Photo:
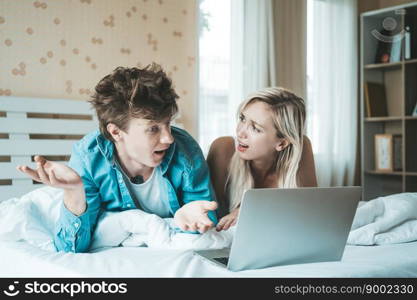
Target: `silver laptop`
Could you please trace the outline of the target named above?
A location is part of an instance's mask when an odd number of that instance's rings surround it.
[[[330,188],[256,189],[247,190],[244,194],[231,248],[202,250],[194,252],[232,271],[263,268],[272,266],[341,260],[358,203],[361,197],[361,187],[334,187]]]

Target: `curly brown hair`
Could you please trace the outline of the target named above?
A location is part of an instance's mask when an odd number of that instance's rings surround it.
[[[112,123],[119,127],[121,130],[126,131],[128,123],[131,118],[141,118],[156,121],[160,121],[166,118],[173,118],[178,111],[178,107],[176,101],[178,97],[172,86],[172,82],[158,64],[153,63],[141,69],[135,67],[131,68],[118,67],[110,74],[101,79],[95,88],[95,92],[89,101],[96,111],[99,122],[100,131],[109,140],[114,141],[107,129],[107,124]]]

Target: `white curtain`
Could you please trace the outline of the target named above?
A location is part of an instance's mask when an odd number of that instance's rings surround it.
[[[232,0],[231,5],[231,38],[230,91],[229,112],[236,113],[238,105],[251,93],[262,88],[276,85],[274,34],[273,13],[272,0]],[[230,133],[233,134],[236,124],[235,118],[230,118],[229,125]]]
[[[304,99],[306,98],[306,63],[307,17],[307,0],[274,0],[275,46],[276,44],[276,69],[278,85],[291,90],[296,94]]]
[[[308,7],[308,56],[307,63],[308,85],[307,114],[308,120],[307,131],[312,143],[315,156],[316,168],[319,186],[353,185],[355,167],[357,135],[357,83],[358,79],[357,68],[357,0],[309,0]]]

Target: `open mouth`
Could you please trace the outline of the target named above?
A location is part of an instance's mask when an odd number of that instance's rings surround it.
[[[239,142],[238,143],[238,148],[237,146],[238,151],[242,152],[246,151],[249,147],[249,146],[243,143]]]
[[[164,150],[158,150],[154,151],[154,154],[158,155],[162,155],[165,154],[165,153],[167,149],[162,149]]]

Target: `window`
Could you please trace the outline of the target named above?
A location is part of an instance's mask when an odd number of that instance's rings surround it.
[[[230,62],[230,0],[200,0],[199,13],[200,34],[199,39],[199,114],[198,118],[199,126],[199,143],[205,155],[206,155],[213,140],[224,135],[230,135],[228,119],[233,116],[228,109],[230,80],[229,76]]]

